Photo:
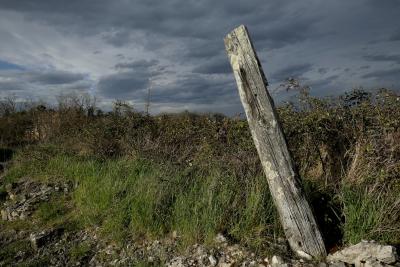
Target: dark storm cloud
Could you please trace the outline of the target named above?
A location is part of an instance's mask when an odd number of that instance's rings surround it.
[[[320,67],[322,68],[318,68],[318,73],[322,74],[326,74],[328,71],[328,69],[326,68]]]
[[[304,63],[306,64],[299,64],[290,66],[277,71],[271,75],[271,80],[280,82],[283,81],[288,78],[302,78],[303,75],[307,72],[311,70],[312,70],[313,65],[308,63]]]
[[[129,72],[118,73],[102,77],[99,81],[97,87],[98,92],[104,97],[113,99],[114,98],[120,99],[122,98],[141,97],[144,92],[142,91],[149,87],[149,75],[139,75],[131,71]]]
[[[348,83],[370,84],[371,79],[393,78],[397,70],[375,70],[374,63],[382,65],[393,63],[400,64],[400,50],[388,45],[400,40],[398,11],[400,1],[394,0],[379,1],[365,0],[320,2],[309,0],[300,1],[228,0],[215,1],[175,0],[166,1],[146,0],[125,0],[121,1],[95,0],[0,0],[0,11],[7,10],[23,16],[26,21],[48,26],[64,35],[84,40],[91,38],[101,45],[91,48],[90,55],[105,56],[111,49],[114,61],[99,71],[96,67],[92,74],[97,78],[97,93],[109,99],[120,98],[145,99],[148,88],[152,87],[152,101],[159,103],[184,103],[205,104],[237,100],[236,88],[223,44],[223,36],[240,24],[247,24],[261,61],[268,55],[272,62],[267,68],[272,82],[280,82],[290,77],[303,79],[321,93],[337,85],[339,68],[343,78],[349,79],[356,68],[359,79]],[[21,82],[4,78],[1,82],[14,90],[32,85],[65,86],[85,82],[85,75],[73,72],[49,71],[20,75]],[[150,83],[153,78],[164,78],[164,83]],[[5,42],[13,36],[13,29],[10,25],[10,38],[4,38]],[[348,65],[353,71],[343,72]],[[361,46],[370,47],[360,51]],[[136,60],[139,58],[149,58],[149,60]],[[132,48],[138,49],[130,55]]]
[[[85,79],[85,74],[67,72],[65,71],[47,71],[45,72],[29,72],[22,75],[22,76],[26,77],[26,81],[28,82],[39,83],[45,85],[53,85],[68,84],[76,82]]]
[[[129,69],[138,70],[142,71],[150,69],[152,67],[156,66],[159,62],[156,60],[149,60],[151,61],[145,60],[140,60],[138,61],[128,62],[120,63],[116,64],[115,67],[117,69]]]
[[[231,73],[232,71],[231,67],[227,59],[226,55],[220,55],[222,56],[217,56],[208,60],[203,62],[193,69],[194,74],[195,73],[208,74],[224,74]]]
[[[395,9],[400,7],[400,1],[396,0],[377,1],[375,1],[377,0],[367,0],[367,3],[371,5],[375,8],[380,9]]]
[[[332,75],[323,79],[312,81],[310,82],[309,86],[311,86],[313,88],[320,88],[322,87],[326,89],[327,87],[332,85],[333,82],[339,78],[339,75]]]
[[[368,73],[362,76],[364,78],[372,78],[377,80],[381,80],[382,82],[391,81],[398,81],[398,80],[400,76],[400,68],[394,68],[396,69],[384,70],[379,70],[371,72]]]
[[[98,93],[103,96],[111,99],[115,98],[120,99],[122,98],[139,101],[143,101],[147,98],[148,90],[151,89],[151,99],[152,103],[190,104],[211,104],[217,101],[231,102],[230,96],[235,100],[236,92],[232,77],[225,79],[215,79],[196,73],[184,75],[179,75],[175,81],[165,85],[157,85],[151,84],[151,79],[155,79],[164,73],[162,68],[157,60],[145,61],[147,60],[142,60],[126,63],[120,63],[115,66],[120,72],[105,76],[101,78],[97,86]]]
[[[213,104],[221,101],[228,102],[235,102],[237,95],[234,83],[230,82],[206,78],[199,75],[191,75],[179,77],[174,83],[162,86],[151,86],[150,81],[151,76],[141,75],[136,75],[132,72],[125,72],[106,76],[99,81],[98,88],[99,93],[104,96],[112,99],[116,98],[121,100],[121,98],[138,101],[145,101],[150,87],[151,103],[188,104]]]
[[[220,43],[222,36],[234,27],[241,23],[252,25],[255,33],[259,36],[259,40],[264,40],[272,47],[278,47],[304,40],[312,35],[310,31],[313,24],[317,22],[315,17],[299,17],[289,19],[283,15],[294,15],[292,11],[286,10],[290,5],[290,1],[280,1],[280,3],[267,3],[261,0],[253,1],[214,1],[210,0],[202,1],[183,1],[179,0],[163,1],[136,1],[76,0],[63,1],[59,0],[43,0],[39,1],[23,0],[19,1],[9,0],[3,0],[0,8],[22,12],[29,18],[60,27],[67,31],[72,31],[77,34],[93,34],[102,33],[104,40],[118,47],[122,46],[132,41],[132,29],[147,32],[146,38],[157,39],[155,34],[164,38],[194,38],[211,41],[217,38]]]
[[[104,76],[99,80],[97,88],[100,94],[108,98],[137,98],[141,99],[146,94],[146,90],[150,87],[150,80],[163,73],[163,66],[160,66],[158,60],[137,60],[139,61],[125,62],[116,64],[114,68],[121,71],[110,75]]]
[[[21,70],[14,70],[10,71],[0,71],[0,93],[6,91],[16,91],[31,90],[34,88],[43,89],[56,86],[62,86],[63,88],[78,89],[88,89],[89,85],[87,84],[86,75],[84,74],[67,72],[65,71],[51,70],[43,71]]]
[[[389,41],[400,41],[400,29],[398,29],[395,33],[391,34],[389,38]]]
[[[314,31],[315,24],[316,25],[320,19],[318,18],[307,18],[305,19],[299,19],[290,21],[281,21],[274,27],[268,28],[260,27],[259,26],[260,30],[254,32],[258,36],[256,41],[260,43],[259,45],[270,49],[274,49],[281,48],[288,45],[292,45],[306,40],[308,39],[316,37],[321,34]]]
[[[230,79],[226,80],[211,79],[198,75],[192,74],[190,75],[180,77],[175,83],[164,87],[155,88],[151,94],[151,100],[157,103],[186,103],[197,104],[234,103],[238,101],[238,97],[234,82]]]
[[[400,54],[395,55],[385,54],[387,55],[381,54],[377,55],[368,55],[364,56],[365,59],[371,61],[383,61],[394,62],[398,64],[400,64]]]
[[[368,65],[364,65],[359,68],[361,70],[369,69],[371,67]]]
[[[10,80],[6,81],[0,81],[0,93],[3,92],[14,91],[18,91],[26,89],[26,84],[20,81]]]

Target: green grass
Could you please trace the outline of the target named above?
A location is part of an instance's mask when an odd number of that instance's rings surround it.
[[[71,181],[75,186],[70,205],[73,210],[66,212],[67,199],[56,199],[51,202],[40,205],[35,215],[43,222],[62,221],[62,217],[75,214],[74,218],[81,226],[101,226],[102,232],[105,236],[117,241],[122,241],[126,238],[157,238],[176,230],[182,238],[184,244],[199,242],[211,242],[218,232],[222,232],[234,239],[256,248],[261,245],[263,239],[278,236],[282,234],[266,181],[262,176],[244,179],[215,167],[207,171],[201,170],[192,165],[185,168],[175,168],[166,164],[155,163],[149,160],[124,158],[102,161],[59,153],[49,157],[37,157],[28,161],[22,160],[28,156],[21,151],[16,157],[14,166],[9,171],[7,177],[9,181],[18,179],[25,176],[44,181],[58,180]]]
[[[14,258],[20,250],[31,256],[34,252],[29,241],[30,240],[19,240],[8,244],[1,247],[0,254],[0,262],[4,262],[4,266],[11,266],[15,265]]]
[[[89,255],[91,250],[91,246],[87,242],[83,242],[83,243],[78,244],[70,249],[69,254],[72,260],[75,261],[79,261],[83,258]]]
[[[41,202],[38,207],[34,214],[34,215],[39,221],[48,225],[63,224],[69,216],[69,211],[71,210],[67,207],[69,199],[64,196],[53,196],[49,201],[45,202]]]
[[[345,185],[342,190],[342,198],[343,198],[345,222],[343,226],[344,230],[344,242],[354,244],[363,240],[376,240],[387,243],[398,244],[400,235],[400,191],[390,188],[387,190],[369,190],[364,186],[353,186]]]
[[[143,159],[122,157],[117,159],[100,160],[68,154],[58,150],[54,152],[51,147],[38,147],[37,149],[23,150],[17,154],[12,167],[6,175],[7,181],[17,180],[26,176],[46,182],[53,181],[68,181],[74,183],[74,190],[70,199],[58,197],[40,205],[35,215],[43,224],[59,225],[70,221],[81,227],[99,226],[104,237],[119,242],[129,239],[158,238],[175,231],[182,237],[182,246],[199,242],[211,243],[216,234],[220,232],[234,240],[257,250],[265,247],[266,241],[272,241],[283,234],[265,178],[261,174],[254,177],[241,177],[230,171],[212,164],[208,170],[194,166],[178,167]],[[336,202],[328,201],[326,208],[334,210],[334,214],[329,215],[330,210],[317,210],[316,217],[329,222],[327,233],[332,234],[329,224],[331,217],[335,217],[335,225],[340,223],[340,215],[345,219],[334,234],[343,234],[343,243],[355,243],[363,239],[372,239],[384,242],[399,243],[400,230],[398,209],[399,199],[394,187],[390,189],[366,191],[366,186],[344,185],[340,191],[325,191],[319,187],[314,187],[309,180],[306,189],[315,191],[308,197],[317,198],[312,201],[319,204],[321,196],[341,200]],[[28,155],[36,155],[27,161]],[[336,243],[341,238],[334,238]]]

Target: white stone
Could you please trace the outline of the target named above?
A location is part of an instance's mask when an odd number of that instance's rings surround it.
[[[225,237],[220,233],[218,233],[214,240],[215,242],[220,243],[226,243],[227,241]]]
[[[216,266],[217,264],[217,259],[212,255],[211,254],[208,258],[209,261],[211,266]]]
[[[357,244],[343,249],[333,254],[327,256],[327,260],[330,262],[337,262],[341,261],[349,264],[353,264],[357,267],[362,267],[367,260],[371,261],[371,265],[375,261],[381,262],[387,264],[392,264],[396,262],[398,258],[396,250],[393,246],[387,246],[381,245],[375,242],[363,241]]]
[[[343,262],[332,262],[334,263],[331,263],[330,262],[329,267],[346,267],[345,263]]]
[[[2,220],[6,221],[8,218],[8,212],[5,210],[1,210],[1,214]]]
[[[312,256],[305,252],[300,250],[297,250],[296,252],[299,257],[309,260],[312,260]]]
[[[285,267],[290,266],[286,263],[284,263],[283,259],[279,256],[273,256],[271,260],[271,266],[274,267]]]

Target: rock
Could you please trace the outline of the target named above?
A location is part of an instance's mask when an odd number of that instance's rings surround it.
[[[185,267],[183,257],[177,257],[173,258],[168,264],[165,265],[168,267]]]
[[[271,260],[271,266],[274,267],[288,267],[289,265],[283,261],[283,259],[279,256],[274,255]]]
[[[23,179],[17,183],[13,183],[7,184],[6,189],[7,194],[8,198],[4,203],[5,208],[1,213],[1,218],[8,221],[23,220],[28,218],[34,211],[37,207],[40,202],[47,201],[51,195],[55,192],[54,186],[40,183],[35,181],[31,181],[27,179]]]
[[[211,266],[216,266],[217,264],[217,259],[212,255],[211,254],[208,258],[209,261]]]
[[[300,250],[297,250],[296,252],[298,256],[304,259],[308,260],[312,260],[312,256],[305,252]]]
[[[249,266],[253,267],[258,265],[257,262],[253,260],[253,261],[250,262],[248,266]]]
[[[363,266],[364,267],[379,267],[386,266],[386,264],[383,264],[375,259],[369,259],[367,260],[366,260]]]
[[[367,260],[373,265],[375,261],[387,264],[392,264],[396,262],[398,258],[396,250],[393,246],[388,246],[381,245],[375,242],[363,241],[357,244],[343,249],[333,254],[327,256],[327,260],[330,262],[344,262],[350,264],[354,264],[355,267],[362,267]]]
[[[1,216],[2,220],[6,221],[7,219],[8,221],[8,214],[7,210],[2,209],[1,212]]]
[[[279,264],[283,263],[283,259],[279,256],[274,255],[272,258],[271,262],[272,266],[274,264]]]
[[[177,239],[178,237],[177,231],[175,229],[172,233],[172,237],[173,239]]]
[[[49,230],[45,230],[38,233],[31,233],[29,237],[32,247],[35,250],[37,250],[53,240],[62,234],[63,230],[61,229],[53,229]]]
[[[333,262],[328,265],[330,267],[346,267],[346,264],[343,262]]]
[[[227,239],[220,233],[218,233],[216,237],[214,239],[215,242],[218,243],[226,243],[227,241]]]
[[[10,193],[16,188],[18,184],[14,182],[12,183],[10,183],[5,186],[7,187],[5,187],[7,192]]]

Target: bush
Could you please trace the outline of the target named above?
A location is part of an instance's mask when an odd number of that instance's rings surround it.
[[[136,112],[127,104],[117,100],[113,110],[107,113],[98,111],[91,101],[65,100],[55,110],[40,105],[26,110],[2,112],[0,128],[2,146],[18,150],[4,181],[12,181],[24,176],[45,180],[59,179],[72,181],[75,185],[72,202],[79,222],[87,226],[101,226],[105,235],[116,240],[162,236],[176,230],[187,243],[209,241],[219,231],[235,240],[256,248],[261,248],[283,234],[246,121],[217,114],[199,114],[185,113],[150,116]],[[278,109],[290,149],[329,249],[343,243],[354,243],[366,238],[400,244],[399,208],[400,175],[400,98],[396,93],[383,89],[373,94],[357,90],[337,98],[319,99],[311,97],[304,89],[297,103],[288,103]],[[49,221],[48,215],[59,211],[44,208],[44,217]],[[38,134],[34,139],[25,134],[33,129],[37,129]]]

